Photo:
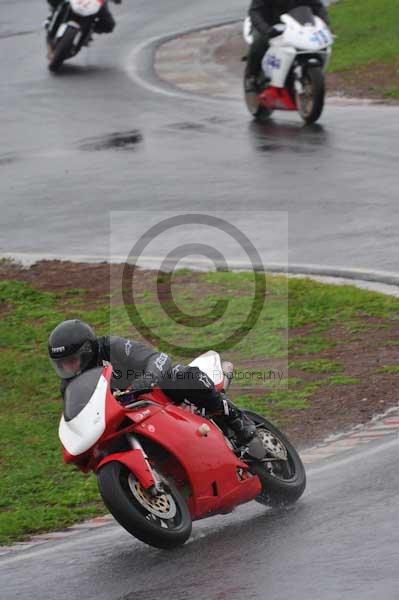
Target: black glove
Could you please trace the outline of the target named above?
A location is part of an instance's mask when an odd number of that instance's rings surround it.
[[[112,1],[116,4],[121,4],[122,2],[122,0],[114,0]]]
[[[133,383],[125,390],[117,394],[116,398],[123,406],[128,405],[134,402],[140,395],[151,392],[154,387],[157,383],[156,379],[153,377],[148,376],[135,379]]]
[[[133,383],[129,386],[129,390],[136,396],[145,393],[151,392],[157,383],[156,378],[151,375],[146,376],[134,379]]]
[[[267,34],[269,38],[273,38],[278,36],[282,34],[286,27],[286,25],[282,23],[278,23],[268,28],[268,34]]]

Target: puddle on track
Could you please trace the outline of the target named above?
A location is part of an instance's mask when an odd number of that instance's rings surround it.
[[[85,139],[79,145],[79,149],[86,151],[98,151],[114,149],[119,150],[133,150],[142,141],[143,137],[141,133],[137,130],[132,130],[127,132],[116,132],[111,134]]]

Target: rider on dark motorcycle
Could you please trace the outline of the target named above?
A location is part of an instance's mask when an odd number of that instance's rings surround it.
[[[213,381],[197,367],[179,365],[173,366],[167,354],[158,351],[140,342],[114,336],[97,337],[89,325],[79,320],[68,320],[59,324],[49,336],[48,350],[51,361],[61,380],[61,391],[63,395],[70,380],[88,369],[108,363],[113,367],[112,389],[117,390],[149,391],[154,385],[158,386],[176,403],[181,403],[186,399],[197,407],[219,418],[234,431],[238,442],[242,444],[249,442],[256,433],[255,425],[246,417],[221,393],[216,390]]]
[[[99,13],[99,16],[94,28],[94,32],[99,34],[104,33],[110,33],[114,30],[115,24],[114,18],[109,9],[108,2],[105,2]],[[54,11],[63,0],[47,0],[47,1],[51,8],[52,12]],[[112,0],[116,4],[121,4],[122,0]],[[50,19],[50,18],[46,22],[46,27]]]
[[[321,0],[252,0],[248,13],[251,20],[253,41],[249,49],[245,74],[245,89],[247,93],[258,91],[258,77],[261,71],[261,63],[263,58],[269,47],[270,38],[275,35],[274,26],[280,22],[281,15],[301,6],[308,6],[316,16],[318,16],[329,25],[329,18],[326,8]]]

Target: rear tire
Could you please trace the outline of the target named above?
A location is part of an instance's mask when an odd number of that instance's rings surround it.
[[[74,40],[79,30],[73,27],[68,27],[65,32],[61,39],[57,41],[55,47],[52,51],[49,51],[49,60],[48,67],[50,71],[54,73],[58,71],[62,65],[65,60],[70,57],[71,53],[71,49],[73,45]]]
[[[252,463],[250,470],[258,476],[262,484],[262,492],[256,499],[259,503],[270,506],[282,506],[291,504],[297,501],[304,491],[306,486],[306,475],[304,467],[300,457],[296,450],[285,435],[280,430],[267,420],[259,415],[251,411],[245,410],[244,413],[255,422],[256,426],[264,426],[265,429],[278,439],[276,440],[283,445],[287,454],[287,460],[284,466],[284,473],[277,475],[272,473],[267,467],[267,463],[257,462]],[[279,466],[279,463],[270,463],[273,465]]]
[[[319,67],[314,66],[312,67],[307,67],[303,75],[301,82],[304,88],[305,92],[304,94],[295,93],[295,98],[298,111],[302,119],[308,124],[315,123],[319,118],[324,108],[325,92],[325,80],[323,70]]]
[[[131,534],[145,543],[158,548],[167,549],[173,548],[184,544],[191,534],[192,524],[191,517],[186,502],[178,490],[171,482],[167,482],[168,488],[167,493],[161,496],[159,504],[167,511],[171,505],[175,507],[175,518],[162,520],[154,515],[147,507],[155,499],[148,497],[136,478],[129,471],[126,466],[116,461],[112,461],[104,465],[97,474],[99,490],[105,505],[117,521]],[[134,495],[132,489],[132,484],[137,488],[138,494]],[[142,502],[138,501],[137,496],[142,497]]]

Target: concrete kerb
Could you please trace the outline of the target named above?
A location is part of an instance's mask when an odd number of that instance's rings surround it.
[[[166,44],[176,39],[220,27],[234,24],[240,21],[237,19],[228,19],[228,20],[217,22],[206,22],[200,25],[190,29],[177,31],[161,36],[151,38],[134,47],[129,56],[126,65],[126,70],[131,78],[140,86],[154,93],[156,93],[188,100],[196,98],[206,102],[220,102],[220,98],[207,95],[182,89],[176,85],[163,79],[157,74],[156,65],[156,54],[159,49]],[[237,102],[239,98],[222,98],[226,101]]]
[[[327,277],[332,279],[345,280],[391,286],[399,286],[399,273],[386,271],[352,267],[344,267],[333,265],[326,265],[307,263],[291,263],[287,264],[277,263],[257,264],[253,265],[248,262],[228,260],[229,268],[234,271],[252,270],[253,266],[257,271],[262,271],[270,273],[282,273],[292,276]],[[87,263],[111,263],[120,264],[126,262],[126,255],[71,255],[31,253],[6,253],[0,254],[0,259],[13,261],[25,267],[29,267],[40,261],[65,261]],[[201,271],[209,269],[209,260],[198,259],[182,259],[178,264],[183,267]],[[152,269],[163,263],[167,265],[160,256],[147,256],[138,258],[137,265],[142,268]],[[217,261],[214,267],[218,268]]]

